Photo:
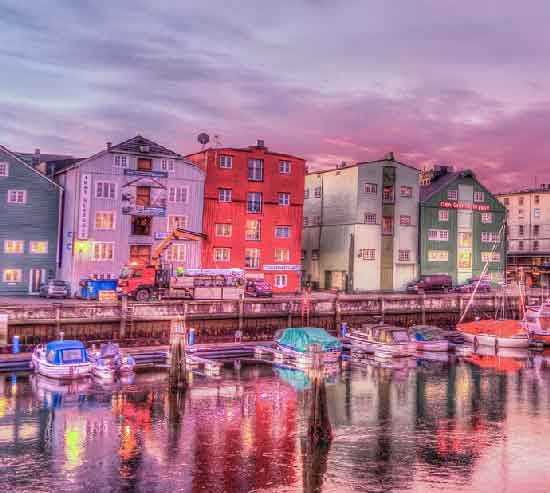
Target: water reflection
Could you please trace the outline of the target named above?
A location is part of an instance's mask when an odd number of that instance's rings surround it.
[[[463,492],[501,491],[505,482],[508,491],[547,492],[550,479],[550,456],[546,439],[550,431],[550,353],[480,351],[475,353],[466,351],[457,356],[412,358],[396,361],[368,359],[326,380],[327,402],[334,438],[330,447],[311,449],[305,439],[309,412],[308,401],[311,381],[300,371],[265,366],[229,365],[219,381],[195,376],[188,391],[174,394],[167,392],[167,374],[153,372],[136,375],[135,380],[102,385],[91,380],[65,386],[41,377],[0,375],[0,485],[13,491],[276,491],[426,491],[432,488]]]

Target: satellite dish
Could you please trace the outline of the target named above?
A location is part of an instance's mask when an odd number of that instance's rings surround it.
[[[198,142],[202,145],[204,146],[205,145],[210,141],[210,138],[208,134],[204,133],[200,133],[197,138]]]

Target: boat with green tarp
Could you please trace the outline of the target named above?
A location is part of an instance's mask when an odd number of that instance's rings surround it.
[[[342,343],[336,338],[327,333],[323,328],[303,327],[301,328],[286,328],[275,340],[278,348],[284,353],[294,358],[299,362],[307,364],[311,362],[311,356],[308,352],[308,349],[311,344],[318,344],[322,347],[324,363],[334,363],[339,361],[342,353]]]

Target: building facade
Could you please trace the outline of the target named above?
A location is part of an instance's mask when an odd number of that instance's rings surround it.
[[[350,166],[342,165],[334,169],[310,173],[306,177],[304,212],[303,259],[306,280],[316,287],[327,289],[333,288],[350,291],[391,290],[404,289],[407,283],[417,277],[418,244],[419,169],[396,161],[391,152],[387,158],[379,161],[358,163]]]
[[[421,186],[420,219],[420,275],[442,273],[451,275],[455,284],[464,283],[467,279],[479,277],[487,263],[487,277],[496,282],[502,281],[506,263],[505,220],[505,208],[476,178],[473,172],[467,170],[455,172],[450,166],[438,166],[425,186]]]
[[[0,258],[0,295],[15,295],[38,294],[40,285],[47,280],[56,277],[58,257],[58,236],[62,195],[62,188],[4,147],[0,146],[0,199],[2,203],[0,217],[0,247],[2,251]]]
[[[292,292],[301,288],[301,266],[300,262],[305,161],[299,157],[270,151],[261,140],[256,145],[245,148],[223,148],[209,149],[185,157],[206,169],[204,201],[203,231],[207,236],[203,249],[202,262],[206,268],[244,268],[248,278],[263,278],[273,286],[274,292]]]
[[[528,286],[547,286],[550,268],[550,185],[543,184],[539,187],[496,195],[507,211],[507,276],[509,281],[525,280]]]
[[[56,180],[65,190],[61,239],[62,246],[60,276],[64,280],[71,282],[74,293],[80,279],[87,278],[109,279],[118,277],[121,267],[129,262],[148,263],[155,247],[169,232],[178,227],[201,233],[204,183],[204,170],[183,159],[181,155],[141,136],[137,136],[117,145],[107,144],[106,149],[57,173]],[[162,260],[166,266],[196,268],[201,266],[201,242],[179,241],[173,243],[163,255]]]

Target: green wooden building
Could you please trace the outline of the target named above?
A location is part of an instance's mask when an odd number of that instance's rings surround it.
[[[58,260],[58,238],[62,192],[61,187],[5,147],[0,146],[0,262],[0,295],[18,295],[37,294],[41,283],[56,276]]]
[[[506,257],[505,224],[506,211],[504,207],[476,178],[474,173],[469,170],[455,172],[452,168],[444,166],[436,166],[428,177],[424,179],[420,194],[420,226],[419,231],[420,275],[445,273],[451,275],[455,284],[464,283],[467,279],[480,276],[486,263],[488,263],[487,278],[499,283],[504,277]]]

